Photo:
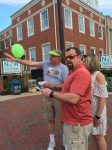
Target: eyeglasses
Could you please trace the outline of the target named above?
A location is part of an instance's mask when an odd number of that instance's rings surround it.
[[[79,55],[67,55],[69,56],[65,56],[65,59],[66,61],[69,57],[69,59],[73,59],[77,56]]]

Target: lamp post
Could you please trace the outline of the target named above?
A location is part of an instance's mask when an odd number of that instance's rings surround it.
[[[60,48],[62,52],[62,55],[65,56],[65,46],[64,37],[63,24],[62,10],[62,0],[57,0],[58,12],[58,17],[59,31],[60,44]],[[63,56],[62,59],[62,61],[65,65],[65,61]]]

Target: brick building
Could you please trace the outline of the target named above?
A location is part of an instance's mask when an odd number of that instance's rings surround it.
[[[61,49],[60,48],[60,40],[59,17],[58,4],[59,0],[32,0],[27,4],[11,16],[12,24],[11,26],[0,32],[0,49],[6,51],[10,52],[11,46],[11,45],[15,43],[19,43],[22,44],[25,50],[25,55],[26,59],[30,59],[36,61],[45,61],[49,59],[49,50],[57,48]],[[106,54],[107,51],[106,46],[106,29],[105,16],[104,16],[100,13],[99,13],[98,9],[95,9],[88,5],[85,0],[62,0],[62,6],[61,8],[63,28],[63,35],[64,45],[65,49],[71,46],[75,46],[79,48],[83,54],[93,53],[98,55],[102,54]],[[28,72],[31,69],[27,68]]]
[[[19,43],[23,45],[25,50],[26,50],[26,58],[30,58],[30,59],[38,61],[47,60],[49,56],[48,57],[48,53],[49,49],[58,48],[60,48],[59,32],[58,15],[57,1],[55,0],[33,0],[16,12],[11,16],[12,21],[12,25],[3,31],[1,33],[1,38],[2,48],[5,50],[10,50],[10,47],[12,43]],[[84,53],[94,53],[98,55],[101,53],[106,53],[106,49],[105,28],[105,16],[104,16],[94,9],[90,7],[81,1],[73,0],[62,0],[62,14],[63,20],[64,40],[65,48],[66,48],[73,45],[80,48],[83,54]]]

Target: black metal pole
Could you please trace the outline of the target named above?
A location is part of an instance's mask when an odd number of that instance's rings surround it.
[[[64,57],[65,55],[65,48],[64,35],[63,23],[62,10],[62,0],[57,0],[58,12],[58,18],[59,30],[60,44],[60,48],[62,52],[63,56],[62,59],[62,63],[66,64],[65,63]]]

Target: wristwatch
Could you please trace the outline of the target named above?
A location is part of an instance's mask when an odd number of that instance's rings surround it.
[[[49,97],[53,97],[54,90],[53,92],[53,89],[49,95]]]
[[[101,117],[97,115],[95,115],[96,120],[97,119],[100,119]]]

